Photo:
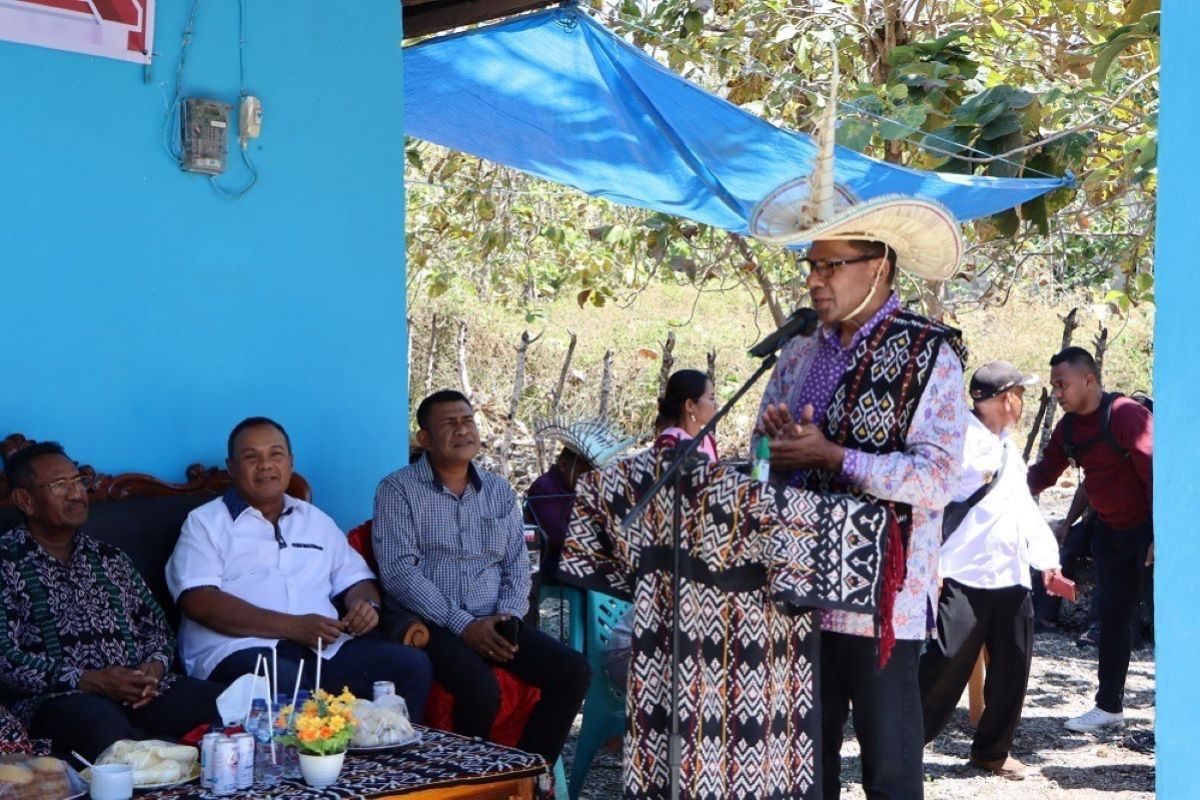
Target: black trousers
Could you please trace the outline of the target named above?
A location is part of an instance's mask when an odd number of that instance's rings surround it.
[[[1097,582],[1101,589],[1098,608],[1100,625],[1099,648],[1099,687],[1095,700],[1097,707],[1112,713],[1122,712],[1125,682],[1132,648],[1131,623],[1139,598],[1139,593],[1148,569],[1145,565],[1148,547],[1153,540],[1153,528],[1150,522],[1128,530],[1116,531],[1099,521],[1093,537],[1092,549],[1097,575]]]
[[[982,647],[986,645],[990,657],[984,687],[985,709],[977,727],[971,751],[973,757],[984,760],[1002,760],[1008,756],[1022,711],[1032,660],[1033,628],[1033,609],[1030,591],[1021,586],[981,590],[946,579],[940,594],[936,638],[929,643],[921,659],[919,673],[926,743],[936,737],[947,725],[969,680]]]
[[[336,695],[346,686],[356,697],[372,699],[374,681],[388,680],[393,682],[398,695],[404,698],[411,720],[421,723],[432,679],[432,672],[429,660],[420,650],[378,638],[352,638],[343,644],[335,656],[322,662],[321,688]],[[301,687],[311,690],[315,688],[316,656],[314,651],[288,641],[280,641],[277,646],[278,680],[280,691],[290,694],[294,686],[300,660],[304,660],[304,675],[301,679]],[[269,668],[272,664],[272,651],[268,648],[248,648],[236,652],[222,660],[209,676],[211,680],[227,684],[248,673],[252,673],[259,655],[266,657]]]
[[[177,738],[198,725],[212,722],[217,718],[216,699],[225,687],[217,683],[179,676],[166,692],[142,708],[133,710],[118,701],[97,694],[79,693],[48,699],[39,705],[31,721],[30,732],[33,737],[51,739],[53,752],[65,758],[74,750],[90,760],[94,759],[113,743],[121,739]]]
[[[518,650],[514,660],[498,665],[540,690],[541,698],[532,711],[518,744],[519,749],[542,755],[550,765],[558,759],[573,722],[583,702],[590,681],[591,673],[585,656],[528,625],[521,625],[517,642]],[[487,739],[499,708],[499,688],[490,664],[468,647],[459,636],[442,627],[429,624],[430,637],[425,649],[433,665],[434,678],[454,696],[453,721],[455,732]]]
[[[823,632],[820,639],[821,658],[819,678],[822,734],[821,749],[824,800],[839,800],[841,784],[841,748],[846,720],[852,706],[854,728],[862,753],[862,784],[868,800],[920,800],[923,796],[923,727],[918,682],[918,666],[922,642],[897,640],[889,662],[882,670],[877,668],[876,642],[870,638]]]

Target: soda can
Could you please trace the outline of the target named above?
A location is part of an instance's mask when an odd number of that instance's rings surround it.
[[[216,742],[225,737],[219,732],[209,732],[202,736],[200,750],[201,772],[200,782],[203,789],[211,789],[214,763],[214,747]]]
[[[232,738],[224,737],[214,745],[214,763],[211,793],[217,796],[229,796],[237,793],[238,769],[238,745]]]
[[[373,685],[373,701],[379,701],[382,697],[395,695],[395,687],[393,682],[389,681],[375,681]]]
[[[235,733],[231,738],[237,744],[237,776],[236,785],[238,789],[247,789],[253,787],[254,777],[255,739],[252,734],[245,732]]]

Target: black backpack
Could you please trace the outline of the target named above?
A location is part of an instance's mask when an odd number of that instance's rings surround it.
[[[1096,445],[1103,442],[1113,449],[1119,457],[1128,458],[1130,454],[1111,432],[1111,414],[1113,402],[1124,394],[1114,393],[1104,393],[1099,410],[1101,426],[1100,432],[1084,442],[1075,443],[1073,433],[1075,414],[1066,414],[1063,423],[1063,448],[1068,460],[1072,466],[1078,466],[1080,458]],[[1130,397],[1153,414],[1153,399],[1146,394],[1136,393]]]

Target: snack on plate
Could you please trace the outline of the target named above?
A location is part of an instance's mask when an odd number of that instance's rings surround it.
[[[50,757],[24,757],[14,758],[9,756],[0,765],[0,800],[62,800],[73,794],[65,763]]]
[[[136,741],[122,740],[113,744],[96,760],[96,764],[124,764],[133,768],[133,782],[135,787],[156,786],[189,780],[194,774],[199,753],[195,747],[174,744],[159,740]]]
[[[410,721],[406,705],[402,697],[395,695],[382,696],[376,701],[359,700],[354,710],[359,722],[351,743],[351,747],[379,747],[409,742],[414,738],[415,732]]]

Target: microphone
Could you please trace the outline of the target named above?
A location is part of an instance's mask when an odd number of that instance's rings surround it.
[[[811,336],[817,329],[819,322],[818,314],[811,307],[797,308],[782,326],[762,340],[749,350],[750,355],[757,358],[763,358],[770,355],[778,350],[795,336]]]

